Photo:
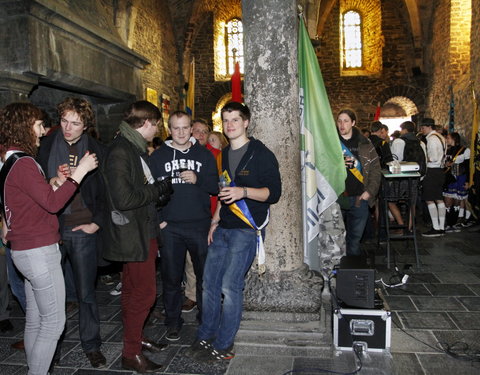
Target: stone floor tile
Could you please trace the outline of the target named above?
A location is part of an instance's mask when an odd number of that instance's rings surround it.
[[[430,352],[435,352],[434,348],[436,347],[437,343],[436,339],[432,332],[428,330],[402,330],[395,326],[393,326],[391,334],[391,349],[392,353],[400,353]]]
[[[459,260],[453,256],[444,256],[430,255],[426,255],[421,257],[421,263],[426,265],[437,264],[460,264]]]
[[[417,354],[419,360],[427,375],[450,375],[454,374],[469,375],[478,375],[480,372],[480,363],[466,362],[454,359],[444,354]]]
[[[424,374],[423,370],[420,364],[416,355],[412,353],[392,353],[393,359],[393,375],[420,375]]]
[[[227,371],[227,375],[263,374],[278,374],[280,375],[292,370],[293,362],[293,357],[269,356],[270,357],[249,356],[240,356],[236,355],[235,361],[232,361]]]
[[[27,373],[27,369],[26,366],[16,365],[6,365],[2,364],[1,366],[0,364],[0,375],[13,375]]]
[[[415,295],[430,296],[432,295],[428,289],[422,284],[411,284],[407,283],[407,284],[400,287],[394,288],[386,288],[386,295],[393,295],[400,296]]]
[[[330,357],[324,358],[306,358],[298,357],[294,359],[292,369],[303,375],[314,375],[326,372],[325,370],[343,373],[355,371],[359,366],[359,364],[356,360],[354,353],[352,352],[342,351],[344,352],[339,352]]]
[[[459,261],[463,264],[467,266],[480,266],[480,254],[479,256],[477,252],[477,255],[467,256],[465,256],[461,258],[459,258]]]
[[[453,297],[440,297],[412,296],[411,298],[415,306],[421,311],[465,311],[464,306],[459,302],[457,298]]]
[[[458,297],[457,299],[470,311],[480,311],[480,297]]]
[[[386,301],[388,305],[391,310],[400,311],[417,311],[417,309],[409,296],[385,296]]]
[[[412,272],[414,273],[409,273],[410,276],[408,280],[408,283],[439,283],[440,281],[435,275],[435,274],[428,272]]]
[[[442,272],[436,274],[441,283],[450,283],[465,284],[470,283],[474,284],[476,283],[480,283],[480,278],[470,272],[465,272],[465,269],[464,272]]]
[[[426,288],[430,291],[433,296],[473,296],[474,294],[466,285],[462,284],[443,284],[425,284]]]
[[[480,352],[480,342],[478,338],[478,331],[465,331],[443,330],[433,330],[432,333],[442,348],[446,349],[447,348],[458,354],[464,354],[468,352]]]
[[[480,312],[451,312],[448,313],[453,320],[461,330],[480,330]]]
[[[175,356],[165,369],[165,372],[175,374],[189,374],[196,375],[198,374],[221,375],[225,374],[230,363],[229,360],[206,363],[198,361],[188,358],[183,355],[183,350],[179,354]]]
[[[406,329],[456,329],[455,325],[447,313],[441,312],[399,312],[398,314],[404,325]]]
[[[467,287],[471,290],[478,296],[480,296],[480,284],[467,284]],[[480,272],[479,270],[479,274],[480,276]]]

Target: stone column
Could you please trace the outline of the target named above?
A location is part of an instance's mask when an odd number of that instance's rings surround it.
[[[320,304],[320,290],[322,286],[322,279],[313,275],[303,263],[303,248],[299,132],[300,128],[298,98],[297,53],[297,33],[298,25],[296,0],[242,0],[244,35],[245,65],[245,101],[252,111],[252,118],[249,133],[263,142],[274,152],[279,162],[282,178],[283,192],[280,202],[271,207],[271,219],[267,228],[266,241],[266,260],[267,272],[262,276],[258,276],[256,267],[252,267],[248,277],[245,297],[247,309],[259,311],[308,312],[318,311]]]

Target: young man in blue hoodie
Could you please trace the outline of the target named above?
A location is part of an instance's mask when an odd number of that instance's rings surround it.
[[[221,189],[218,196],[220,202],[212,220],[208,240],[210,245],[204,272],[203,308],[202,321],[197,334],[197,339],[187,352],[188,356],[204,361],[228,360],[234,358],[233,345],[242,317],[244,278],[258,252],[260,266],[264,261],[264,254],[259,244],[263,242],[264,230],[269,220],[269,206],[279,200],[281,193],[281,181],[278,162],[274,154],[261,142],[246,135],[251,115],[248,106],[235,102],[230,102],[223,107],[221,111],[224,132],[230,143],[222,152],[220,181],[225,181],[226,186]]]
[[[183,322],[181,317],[183,298],[181,283],[183,278],[186,252],[188,251],[191,257],[196,278],[198,312],[197,316],[200,320],[202,305],[202,276],[208,248],[208,233],[211,221],[210,200],[210,194],[214,195],[218,194],[218,173],[213,155],[204,147],[198,143],[192,135],[191,117],[183,111],[176,111],[170,116],[168,124],[172,139],[166,142],[158,149],[151,154],[150,161],[154,178],[171,177],[174,192],[169,203],[162,210],[162,221],[160,226],[162,230],[163,244],[161,248],[161,269],[167,332],[165,338],[170,341],[176,341],[180,339],[180,332]]]

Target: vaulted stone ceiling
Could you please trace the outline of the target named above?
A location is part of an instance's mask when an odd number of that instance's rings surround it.
[[[218,7],[219,3],[224,3],[224,1],[208,0],[167,0],[168,6],[171,14],[177,41],[177,48],[182,60],[188,53],[189,44],[197,26],[202,20],[202,14],[206,11],[211,11]],[[416,66],[423,67],[424,46],[428,43],[431,33],[431,15],[438,0],[398,0],[399,13],[410,26],[413,39],[412,41],[415,49]],[[321,37],[326,22],[333,8],[339,0],[298,0],[298,4],[303,7],[308,26],[309,32],[312,38]],[[356,0],[364,5],[371,0]]]

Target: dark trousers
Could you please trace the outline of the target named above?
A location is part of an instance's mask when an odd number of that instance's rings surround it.
[[[149,254],[147,260],[142,262],[126,262],[123,267],[121,300],[123,327],[123,356],[127,358],[133,358],[137,355],[141,354],[141,343],[143,336],[143,328],[148,315],[155,301],[156,295],[156,283],[155,260],[158,253],[157,239],[151,239],[149,246]]]
[[[359,201],[357,200],[358,196],[348,196],[349,204],[349,209],[342,209],[342,213],[346,230],[346,255],[361,256],[362,252],[360,247],[360,243],[369,214],[368,201],[363,200]]]
[[[196,294],[198,310],[197,317],[200,321],[201,316],[202,302],[202,286],[203,274],[208,248],[208,239],[209,221],[205,224],[200,223],[197,227],[168,224],[162,231],[164,243],[161,249],[161,269],[163,288],[163,297],[166,316],[165,325],[180,328],[183,322],[181,315],[181,309],[183,302],[181,283],[183,278],[186,252],[190,253],[196,278]]]
[[[71,231],[72,227],[65,227],[62,233],[62,245],[60,248],[62,255],[62,264],[65,268],[66,257],[70,261],[75,289],[79,306],[79,332],[82,347],[85,353],[98,351],[101,345],[99,312],[96,297],[95,286],[97,271],[97,253],[96,244],[97,234],[88,234],[80,230],[76,231]]]

